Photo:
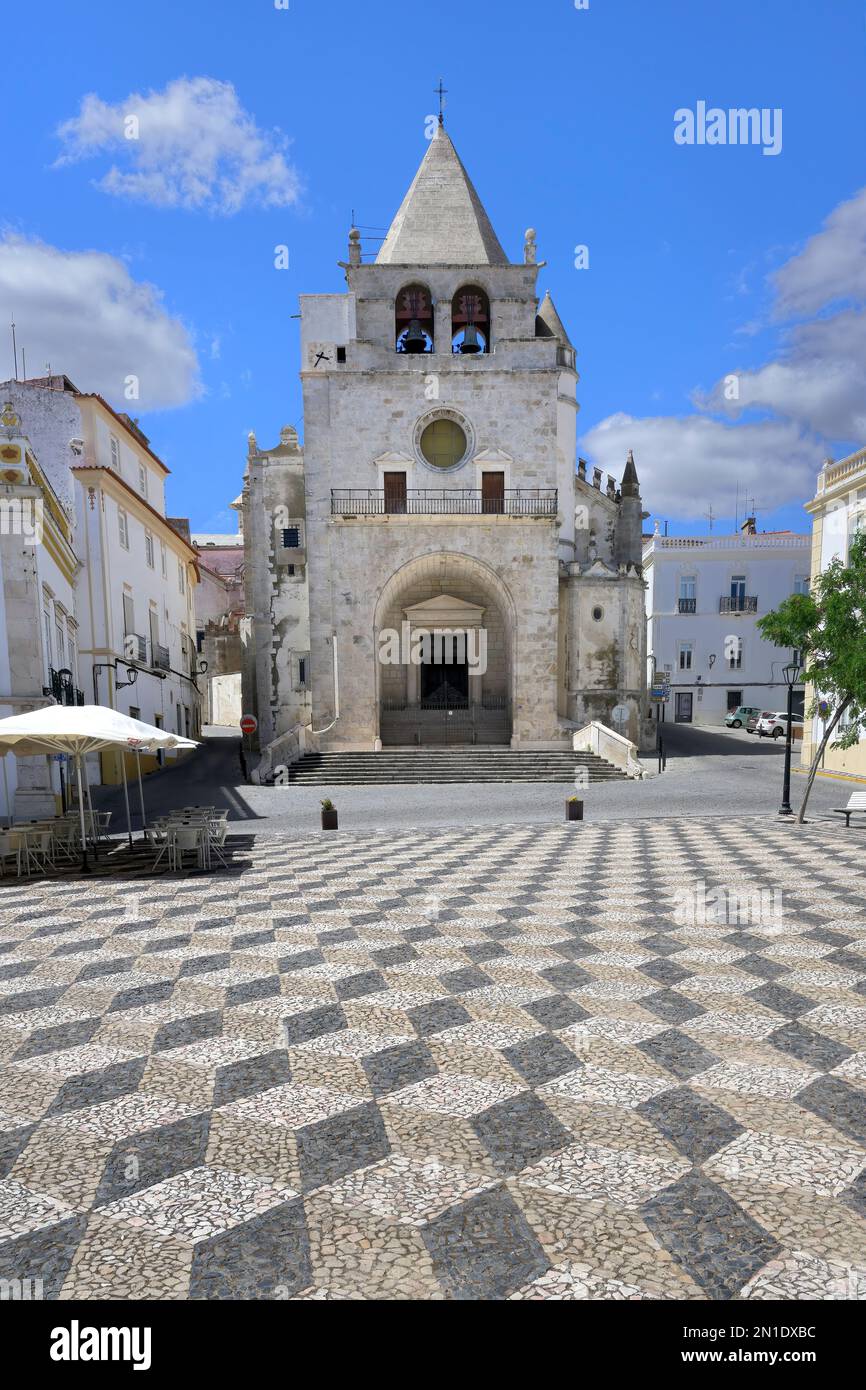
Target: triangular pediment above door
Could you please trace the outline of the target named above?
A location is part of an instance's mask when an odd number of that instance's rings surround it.
[[[478,464],[487,465],[503,465],[513,463],[513,457],[501,450],[496,448],[488,448],[476,453],[473,457],[473,462]]]
[[[388,451],[374,459],[375,464],[386,469],[397,468],[404,468],[412,464],[413,460],[408,456],[402,453],[393,451]]]
[[[415,627],[431,629],[444,628],[472,628],[481,627],[485,608],[446,594],[441,594],[403,609],[406,619]]]

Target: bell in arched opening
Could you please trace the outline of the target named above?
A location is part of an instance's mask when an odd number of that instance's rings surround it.
[[[395,332],[397,352],[414,354],[431,353],[434,349],[433,335],[434,331],[433,309],[430,294],[423,285],[410,285],[398,294],[395,307]]]
[[[489,349],[490,315],[488,298],[480,288],[473,286],[461,289],[454,297],[452,304],[452,351],[464,355],[474,355],[487,353]]]
[[[402,339],[402,350],[407,353],[425,353],[428,349],[428,339],[421,326],[419,319],[413,318],[410,322],[408,329]]]
[[[464,329],[462,340],[459,346],[459,350],[461,354],[475,354],[483,351],[483,345],[479,337],[478,331],[473,323],[468,323]]]

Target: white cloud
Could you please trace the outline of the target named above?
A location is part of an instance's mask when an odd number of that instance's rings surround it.
[[[200,393],[197,357],[186,327],[164,309],[161,292],[151,284],[135,281],[123,263],[108,254],[92,251],[68,251],[9,233],[0,240],[0,303],[15,314],[18,344],[26,353],[28,375],[43,375],[48,361],[53,372],[67,374],[82,391],[96,391],[114,404],[133,413],[185,404]],[[138,378],[140,399],[125,398],[124,390],[127,377]]]
[[[759,368],[733,372],[738,384],[737,400],[727,400],[725,378],[706,394],[695,393],[697,408],[719,412],[736,419],[747,409],[768,410],[832,440],[859,441],[866,437],[866,200],[866,188],[855,197],[837,206],[827,219],[823,230],[811,238],[801,252],[791,257],[769,278],[774,293],[773,314],[774,320],[802,319],[785,329],[775,358]]]
[[[866,194],[865,190],[833,210],[822,229],[770,276],[773,321],[786,324],[773,357],[758,368],[739,370],[733,365],[709,392],[694,391],[692,399],[699,413],[682,417],[634,418],[623,414],[609,417],[584,435],[581,446],[594,463],[619,479],[628,448],[634,449],[644,502],[657,514],[686,521],[702,521],[711,503],[717,515],[732,515],[737,481],[741,497],[755,495],[767,511],[812,497],[818,468],[830,449],[827,441],[862,442],[866,439]],[[761,419],[743,418],[747,412],[761,412]],[[751,324],[744,330],[751,333],[766,324]],[[727,399],[736,380],[737,399]]]
[[[732,401],[725,397],[726,379],[721,380],[707,395],[695,394],[697,407],[723,413],[737,419],[747,409],[769,410],[831,439],[848,440],[866,439],[866,313],[853,309],[795,326],[786,337],[786,345],[778,358],[755,370],[734,373],[739,397]]]
[[[625,414],[615,414],[588,431],[581,440],[581,448],[596,465],[620,480],[629,448],[633,449],[645,508],[654,514],[702,524],[710,503],[717,515],[733,515],[737,481],[741,500],[752,493],[769,509],[811,498],[823,456],[820,442],[803,435],[793,423],[772,421],[734,426],[702,415],[636,418]]]
[[[92,93],[83,98],[79,114],[63,123],[57,132],[66,149],[57,164],[65,164],[107,152],[117,160],[96,184],[107,193],[162,207],[179,207],[231,215],[247,204],[263,207],[286,207],[298,201],[300,186],[296,171],[288,164],[284,152],[288,143],[281,131],[261,131],[252,115],[241,106],[233,84],[206,77],[180,78],[170,82],[162,92],[132,93],[125,100],[111,105]]]
[[[838,205],[825,221],[824,229],[809,240],[801,252],[788,260],[772,278],[776,293],[776,315],[783,318],[813,314],[825,307],[843,300],[866,301],[866,187],[853,198]]]

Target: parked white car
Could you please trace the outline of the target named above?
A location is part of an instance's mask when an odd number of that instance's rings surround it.
[[[785,711],[770,713],[763,713],[757,723],[755,731],[759,737],[770,736],[775,739],[785,735],[789,718]]]

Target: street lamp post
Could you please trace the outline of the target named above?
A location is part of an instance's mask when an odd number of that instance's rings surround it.
[[[793,812],[790,802],[791,762],[792,744],[793,704],[793,691],[800,674],[800,665],[796,658],[783,668],[783,675],[787,688],[787,714],[784,771],[782,802],[779,812],[779,816],[792,816]]]

